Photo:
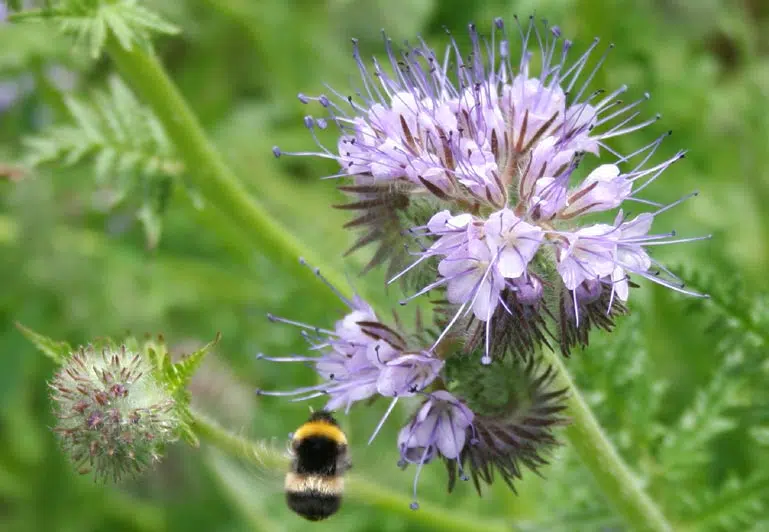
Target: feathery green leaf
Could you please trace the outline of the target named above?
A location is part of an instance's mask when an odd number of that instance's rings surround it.
[[[26,327],[17,321],[16,326],[29,341],[31,342],[44,354],[60,365],[66,362],[72,354],[72,349],[70,345],[63,341],[56,341],[48,337],[42,335]]]
[[[160,218],[165,208],[174,180],[181,176],[184,168],[174,152],[174,148],[155,116],[138,102],[132,93],[118,77],[109,80],[109,90],[96,92],[88,100],[72,97],[65,98],[66,106],[72,118],[72,124],[52,126],[40,135],[24,139],[27,164],[34,167],[55,163],[67,166],[89,160],[93,163],[96,186],[109,192],[111,199],[106,208],[112,208],[127,199],[140,204],[136,207],[137,218],[143,223],[149,247],[154,247],[160,238],[161,226]]]
[[[164,340],[160,337],[156,340],[149,339],[143,345],[143,351],[153,363],[158,380],[163,383],[176,402],[175,408],[182,420],[180,428],[180,437],[195,447],[199,444],[198,439],[191,427],[192,419],[190,411],[191,396],[187,387],[194,374],[208,351],[219,341],[221,337],[218,333],[215,339],[194,352],[184,356],[178,362],[173,362]]]
[[[86,47],[93,59],[100,56],[108,38],[114,37],[124,49],[130,50],[134,46],[151,47],[150,37],[153,33],[172,34],[178,33],[179,29],[152,11],[144,7],[136,0],[63,0],[50,8],[27,11],[15,16],[14,20],[35,21],[44,19],[53,21],[64,33],[74,36],[78,44]]]
[[[164,382],[171,393],[176,394],[185,390],[197,369],[200,365],[208,351],[216,345],[221,340],[221,335],[218,333],[215,339],[194,352],[183,356],[178,362],[169,364],[165,366]]]

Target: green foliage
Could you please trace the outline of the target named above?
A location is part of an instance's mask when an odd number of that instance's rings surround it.
[[[144,344],[143,349],[154,363],[159,380],[164,384],[167,390],[175,399],[177,411],[184,421],[181,428],[181,435],[186,441],[194,446],[198,446],[198,439],[190,425],[190,407],[191,395],[188,389],[189,384],[207,352],[219,342],[221,335],[217,334],[215,339],[192,353],[184,355],[181,359],[175,362],[172,359],[162,338],[157,341],[148,341]]]
[[[29,70],[30,66],[51,63],[63,64],[79,69],[85,69],[91,61],[88,56],[72,48],[67,38],[56,33],[54,24],[49,21],[41,21],[36,24],[6,26],[0,33],[0,72],[3,76],[21,74]]]
[[[177,395],[185,391],[195,372],[201,364],[206,353],[216,345],[222,336],[217,335],[216,339],[190,354],[184,355],[180,361],[172,363],[168,357],[161,358],[158,364],[163,375],[162,379],[166,384],[168,389],[172,394]]]
[[[262,471],[230,467],[178,446],[155,473],[119,490],[96,486],[74,474],[47,427],[53,424],[46,388],[58,360],[36,355],[13,324],[15,320],[76,345],[98,336],[155,331],[196,344],[222,330],[217,360],[229,366],[244,388],[284,389],[313,384],[311,372],[300,366],[256,364],[250,354],[300,351],[301,337],[262,318],[267,311],[330,327],[337,312],[306,294],[312,275],[296,279],[275,265],[269,251],[252,248],[250,235],[233,235],[232,242],[217,241],[214,218],[191,218],[189,206],[176,201],[164,212],[163,244],[148,254],[140,230],[124,220],[163,195],[151,186],[169,178],[174,185],[185,170],[153,118],[113,76],[110,64],[89,59],[113,30],[101,10],[118,18],[130,47],[149,45],[150,26],[121,15],[121,10],[150,9],[183,29],[180,38],[155,42],[156,51],[218,147],[273,217],[335,264],[353,241],[339,227],[349,218],[327,207],[343,200],[331,184],[315,178],[336,172],[334,165],[311,159],[271,159],[271,145],[299,151],[312,145],[300,117],[309,110],[294,100],[296,92],[321,93],[324,81],[348,95],[358,83],[348,38],[360,36],[363,53],[383,58],[379,29],[384,27],[396,42],[420,34],[431,44],[445,43],[444,24],[464,45],[467,21],[487,29],[492,17],[532,11],[559,25],[581,51],[595,35],[616,45],[592,85],[610,90],[626,82],[634,99],[648,89],[653,96],[643,112],[663,114],[663,122],[614,147],[627,154],[671,127],[675,133],[660,151],[689,148],[688,156],[645,191],[644,198],[667,203],[696,188],[701,196],[661,216],[654,229],[692,235],[714,232],[714,241],[702,247],[653,248],[661,262],[687,264],[681,275],[693,289],[711,294],[709,301],[692,300],[644,285],[630,295],[631,316],[620,319],[616,332],[593,334],[589,349],[575,351],[566,363],[621,454],[679,531],[764,531],[769,503],[769,392],[766,357],[769,326],[769,290],[765,270],[769,260],[769,153],[764,147],[769,129],[769,42],[765,30],[769,15],[760,2],[667,2],[556,0],[517,2],[398,2],[402,9],[381,0],[301,2],[234,0],[54,3],[53,10],[73,6],[98,17],[72,16],[74,33],[82,32],[87,50],[74,49],[55,31],[62,23],[53,12],[35,11],[36,23],[0,26],[0,74],[5,81],[57,62],[77,71],[81,80],[69,125],[52,120],[51,101],[40,91],[18,101],[0,115],[0,162],[43,156],[36,172],[14,184],[0,179],[0,477],[3,531],[304,530],[305,524],[283,507],[280,489]],[[544,480],[528,474],[517,486],[518,496],[496,486],[479,499],[470,485],[460,483],[452,495],[445,494],[445,470],[437,463],[422,469],[419,496],[439,507],[501,520],[523,531],[622,530],[622,526],[569,446],[560,446],[540,470]],[[371,446],[364,445],[387,405],[355,408],[343,419],[357,473],[405,495],[413,477],[396,469],[396,435],[413,406],[403,399]],[[272,438],[277,449],[307,415],[306,406],[269,398],[209,402],[207,411],[232,410],[233,430],[246,436]],[[401,513],[350,499],[328,529],[384,531],[422,530]],[[89,208],[95,181],[122,202],[108,213]],[[216,395],[217,382],[203,363],[191,386]],[[57,356],[66,348],[33,335],[30,339]],[[41,140],[45,149],[19,147],[21,138]],[[381,283],[376,273],[355,285]],[[194,351],[169,344],[163,352]]]
[[[164,210],[175,179],[183,173],[183,166],[174,155],[174,150],[157,118],[139,103],[129,89],[115,76],[108,81],[108,91],[95,91],[87,100],[68,96],[64,101],[73,121],[72,125],[54,125],[42,134],[25,139],[27,165],[35,167],[54,164],[69,166],[88,160],[93,161],[95,184],[108,194],[106,208],[111,209],[126,201],[138,204],[137,215],[144,227],[149,246],[154,248],[160,237],[160,216]]]
[[[670,396],[677,386],[676,382],[661,377],[656,370],[656,362],[644,339],[644,318],[636,314],[627,318],[613,334],[602,338],[585,353],[580,353],[574,367],[582,388],[596,390],[588,396],[615,442],[655,499],[661,502],[669,518],[698,530],[736,530],[750,523],[769,508],[769,480],[763,471],[742,473],[738,464],[723,464],[725,471],[714,469],[720,454],[729,448],[740,448],[747,459],[758,464],[769,458],[769,446],[754,439],[750,442],[744,428],[756,422],[745,417],[748,411],[769,409],[769,396],[763,391],[768,377],[764,354],[755,357],[756,323],[769,318],[769,312],[751,311],[749,320],[745,311],[765,299],[766,293],[751,294],[750,298],[740,302],[738,294],[745,294],[732,284],[732,303],[721,302],[717,286],[712,300],[696,305],[697,312],[689,315],[702,327],[703,334],[720,339],[716,351],[701,355],[708,357],[709,375],[681,410],[671,417]],[[729,341],[724,330],[708,327],[714,323],[727,324],[731,332]],[[587,496],[574,511],[591,498]],[[604,518],[611,515],[604,508]],[[698,286],[716,287],[707,283]]]
[[[138,0],[61,0],[54,5],[40,11],[27,13],[18,18],[26,20],[34,20],[40,18],[53,20],[64,33],[73,35],[79,44],[86,47],[94,59],[99,57],[108,39],[115,38],[123,48],[129,49],[136,45],[149,47],[151,43],[150,37],[153,33],[176,34],[180,30],[152,11],[142,6]]]
[[[56,341],[42,335],[28,328],[17,322],[16,326],[28,340],[34,344],[41,352],[50,358],[59,365],[64,364],[71,355],[73,351],[71,346],[67,342],[61,341]]]

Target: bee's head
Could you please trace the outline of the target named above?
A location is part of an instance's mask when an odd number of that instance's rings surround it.
[[[319,421],[328,423],[338,427],[338,424],[333,416],[330,412],[323,410],[318,411],[313,411],[307,422],[312,422]]]

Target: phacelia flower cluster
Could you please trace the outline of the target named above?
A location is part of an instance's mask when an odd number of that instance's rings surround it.
[[[643,198],[642,193],[685,152],[660,160],[655,157],[669,131],[628,154],[611,147],[611,138],[630,135],[655,123],[660,116],[645,117],[641,108],[649,94],[628,102],[621,99],[628,89],[594,90],[590,87],[609,50],[597,56],[598,39],[579,54],[556,26],[515,20],[521,46],[515,50],[503,20],[495,19],[488,39],[469,26],[469,55],[454,38],[440,56],[423,41],[398,51],[385,36],[386,63],[364,61],[355,40],[352,48],[363,86],[350,97],[329,88],[328,95],[298,95],[303,104],[318,104],[326,116],[304,118],[319,151],[283,152],[276,147],[273,154],[319,157],[338,162],[339,189],[351,199],[338,207],[355,214],[346,225],[359,234],[349,252],[373,244],[376,248],[365,270],[386,264],[389,284],[398,281],[406,293],[402,305],[429,293],[434,322],[413,338],[383,324],[368,305],[359,299],[345,300],[351,310],[331,331],[302,325],[314,356],[279,358],[311,364],[324,381],[316,386],[285,393],[304,399],[327,394],[329,410],[381,395],[392,399],[385,419],[400,397],[417,396],[423,401],[398,437],[401,465],[416,464],[418,478],[422,466],[438,457],[446,462],[451,489],[457,477],[490,483],[496,470],[508,484],[520,475],[521,464],[534,469],[543,464],[542,451],[555,444],[551,429],[562,422],[563,390],[553,389],[555,373],[537,363],[539,348],[558,348],[567,357],[575,347],[587,345],[591,328],[613,329],[615,317],[626,312],[632,279],[645,278],[676,291],[697,296],[649,253],[652,246],[687,242],[707,237],[677,238],[674,232],[654,233],[651,228],[655,218],[695,194],[664,204]],[[340,131],[333,149],[321,142],[332,122]]]
[[[103,480],[111,479],[116,481],[125,475],[138,473],[159,460],[164,445],[176,439],[180,421],[174,409],[175,401],[154,378],[152,368],[141,354],[129,352],[125,347],[98,349],[90,345],[72,354],[56,375],[50,384],[58,422],[55,431],[80,473],[93,472],[95,478]]]
[[[572,41],[562,39],[559,27],[536,24],[518,25],[522,47],[515,56],[503,20],[495,19],[490,40],[481,39],[474,25],[470,26],[471,53],[467,59],[454,39],[441,57],[424,43],[399,52],[386,40],[390,72],[376,60],[368,68],[354,42],[354,54],[364,87],[353,97],[300,95],[301,102],[317,102],[329,113],[327,118],[304,118],[312,134],[334,121],[341,133],[334,152],[316,140],[321,151],[294,153],[337,160],[342,170],[333,176],[351,181],[339,187],[354,199],[341,207],[359,213],[347,226],[363,229],[354,249],[379,241],[371,266],[388,261],[392,279],[416,279],[416,296],[440,288],[456,312],[446,325],[484,329],[486,348],[481,358],[485,364],[509,346],[493,342],[498,322],[509,321],[541,331],[533,335],[539,340],[523,346],[528,352],[549,337],[567,354],[576,345],[585,345],[591,324],[610,329],[613,315],[624,313],[633,275],[691,295],[677,277],[650,256],[648,247],[694,240],[650,232],[654,218],[684,200],[665,205],[641,198],[639,194],[684,155],[684,151],[658,163],[652,159],[667,134],[625,156],[608,146],[609,139],[638,131],[657,121],[658,115],[644,120],[639,108],[649,95],[626,104],[620,97],[628,90],[624,85],[608,93],[588,88],[607,54],[595,60],[598,39],[573,59]],[[622,205],[651,206],[651,211],[626,217]],[[619,209],[611,223],[595,222],[595,215]],[[606,153],[612,161],[587,170],[588,162]],[[548,318],[549,325],[542,325],[533,314]]]
[[[417,315],[415,326],[406,331],[399,318],[392,327],[379,318],[370,305],[358,296],[346,298],[324,279],[316,268],[315,273],[348,306],[348,311],[330,330],[270,315],[269,320],[300,328],[310,354],[275,357],[258,354],[257,359],[283,363],[301,363],[312,367],[320,379],[320,384],[286,391],[258,390],[258,395],[288,397],[295,401],[326,397],[325,410],[349,409],[356,402],[384,397],[390,403],[371,436],[369,443],[375,438],[401,398],[418,398],[423,401],[413,418],[400,432],[398,442],[401,468],[413,463],[416,467],[413,509],[418,508],[416,493],[419,475],[424,465],[438,458],[444,461],[449,471],[449,489],[453,488],[458,474],[464,480],[472,479],[480,494],[480,481],[492,484],[494,468],[511,487],[514,479],[520,477],[523,465],[535,470],[546,462],[541,453],[556,444],[551,428],[566,422],[562,415],[564,390],[552,390],[553,373],[551,369],[541,370],[533,358],[508,357],[505,361],[497,360],[491,365],[482,365],[467,357],[458,357],[433,342],[434,333],[423,325],[421,315]]]

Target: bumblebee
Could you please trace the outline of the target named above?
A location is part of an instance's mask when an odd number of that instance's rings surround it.
[[[323,520],[334,514],[341,506],[344,484],[343,474],[352,466],[349,457],[346,437],[331,414],[325,410],[312,413],[308,421],[301,425],[292,435],[290,445],[292,457],[291,468],[285,479],[286,500],[289,508],[301,516],[311,521]]]

